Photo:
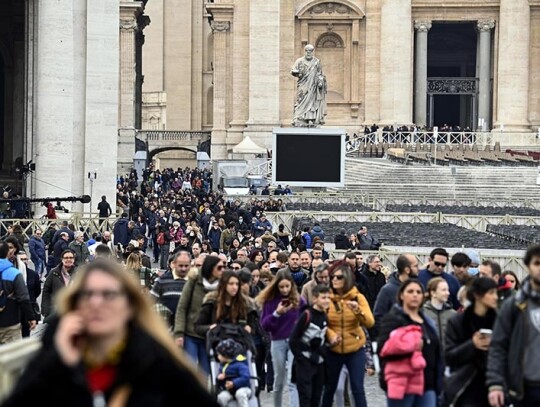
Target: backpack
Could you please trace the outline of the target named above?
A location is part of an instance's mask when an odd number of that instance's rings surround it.
[[[160,232],[157,237],[156,242],[157,240],[158,245],[163,245],[165,242],[165,236],[164,232]]]
[[[0,272],[0,312],[1,312],[6,308],[7,304],[8,297],[7,293],[4,288],[3,284],[2,275],[3,272]]]

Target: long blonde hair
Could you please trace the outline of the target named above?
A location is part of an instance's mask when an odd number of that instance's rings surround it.
[[[126,262],[126,267],[127,271],[135,273],[135,272],[138,273],[142,266],[141,256],[137,253],[133,252],[127,257]]]
[[[76,309],[79,296],[85,285],[88,276],[94,272],[102,272],[119,281],[125,292],[133,312],[132,323],[151,337],[163,347],[177,363],[180,367],[189,371],[200,380],[201,384],[206,388],[206,379],[197,371],[195,366],[176,345],[164,322],[154,310],[150,299],[141,292],[139,284],[130,274],[125,272],[120,264],[112,260],[100,258],[81,267],[73,278],[72,283],[59,293],[57,297],[57,307],[60,317]]]

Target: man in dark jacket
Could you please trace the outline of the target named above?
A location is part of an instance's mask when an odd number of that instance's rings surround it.
[[[371,309],[373,309],[375,304],[376,299],[379,293],[382,288],[386,283],[386,276],[381,272],[382,263],[378,255],[372,255],[368,257],[366,262],[368,267],[362,274],[366,277],[367,291],[365,294]]]
[[[125,248],[129,243],[128,217],[127,213],[125,212],[121,214],[121,218],[115,223],[113,231],[114,239],[114,246],[121,244]]]
[[[489,402],[492,407],[503,407],[513,401],[515,406],[523,407],[536,406],[540,405],[540,354],[538,350],[540,343],[540,245],[528,247],[524,259],[524,263],[530,275],[523,282],[522,287],[513,298],[503,303],[495,323],[488,353],[488,360],[486,376],[486,383],[489,393]]]
[[[418,274],[418,261],[414,255],[409,254],[405,254],[399,256],[396,262],[397,271],[391,274],[388,279],[388,282],[382,287],[377,296],[373,311],[375,319],[375,326],[373,330],[376,335],[381,320],[390,310],[397,300],[397,294],[402,283],[410,278],[417,278]]]
[[[334,239],[335,247],[336,250],[348,250],[352,248],[351,243],[349,239],[346,234],[346,230],[341,228],[339,234],[336,235]]]
[[[26,268],[26,285],[28,292],[30,301],[36,322],[39,321],[41,317],[39,311],[39,307],[37,303],[37,299],[41,294],[41,282],[38,273],[29,267],[28,261],[29,259],[26,251],[22,250],[17,254],[17,260],[23,263]],[[30,328],[26,320],[24,315],[21,315],[21,329],[23,337],[30,337]]]
[[[42,231],[37,228],[33,235],[29,241],[28,246],[31,258],[32,263],[34,264],[35,270],[41,277],[45,269],[46,257],[45,243],[42,237]]]
[[[62,232],[59,237],[58,241],[54,244],[53,255],[53,267],[56,267],[61,261],[61,253],[67,249],[68,249],[68,246],[69,236],[66,232]]]
[[[28,291],[23,276],[19,270],[15,268],[11,262],[7,259],[9,250],[8,243],[0,241],[0,274],[2,290],[5,292],[1,294],[0,303],[3,308],[0,314],[0,345],[16,341],[22,338],[20,322],[21,322],[21,311],[24,316],[25,320],[29,325],[30,329],[34,329],[36,325],[36,320],[30,302]]]

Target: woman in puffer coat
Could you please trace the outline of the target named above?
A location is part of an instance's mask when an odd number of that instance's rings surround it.
[[[357,290],[351,267],[346,263],[341,261],[333,264],[329,269],[332,300],[328,313],[328,323],[327,338],[330,348],[326,358],[327,370],[328,374],[323,396],[322,407],[332,407],[334,396],[338,383],[342,367],[346,366],[349,372],[355,372],[350,377],[350,381],[355,407],[367,407],[364,388],[365,354],[364,346],[367,340],[362,327],[369,329],[374,325],[374,318],[366,298]]]
[[[427,291],[428,300],[424,305],[423,310],[425,315],[433,320],[438,332],[442,350],[444,353],[445,347],[445,335],[448,322],[457,313],[448,302],[450,294],[448,283],[441,277],[435,277],[428,282],[426,291]]]

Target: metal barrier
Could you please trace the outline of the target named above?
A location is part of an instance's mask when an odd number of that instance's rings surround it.
[[[302,218],[325,222],[353,222],[357,223],[372,222],[411,223],[449,223],[472,230],[480,232],[486,232],[486,228],[488,224],[502,225],[540,225],[540,217],[505,215],[494,216],[447,214],[441,213],[374,212],[338,212],[293,211],[289,212],[267,212],[267,219],[274,225],[282,224],[291,230],[295,219]]]
[[[421,205],[444,206],[455,206],[459,207],[464,206],[493,207],[501,208],[503,207],[524,208],[522,207],[540,209],[540,202],[536,200],[512,200],[490,199],[490,197],[473,199],[442,199],[421,197],[405,198],[381,198],[377,197],[372,199],[373,207],[376,210],[384,210],[389,205]]]
[[[37,338],[32,337],[30,338],[26,338],[19,341],[0,346],[0,402],[7,397],[9,393],[16,383],[22,372],[31,358],[37,353],[41,346],[41,341]]]

